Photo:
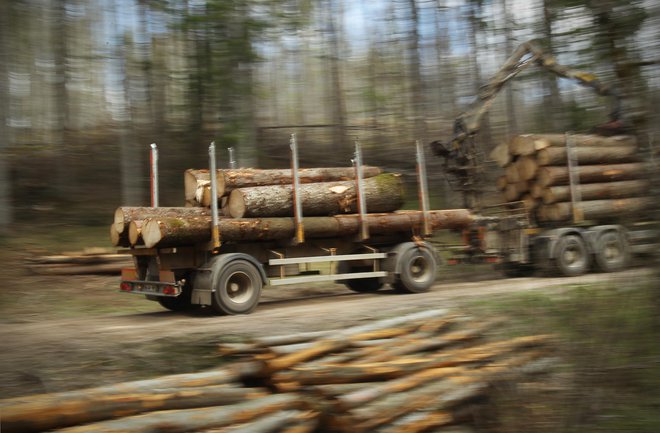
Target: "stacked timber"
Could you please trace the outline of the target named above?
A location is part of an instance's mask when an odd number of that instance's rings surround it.
[[[78,252],[65,252],[60,254],[50,255],[34,255],[25,258],[25,263],[28,270],[33,273],[41,275],[68,275],[91,274],[117,274],[124,268],[131,267],[133,264],[132,256],[127,254],[118,254],[106,251],[102,249],[97,250],[92,249]]]
[[[636,139],[631,136],[618,136],[606,137],[594,135],[537,134],[518,135],[511,140],[496,147],[491,156],[504,170],[504,174],[497,179],[497,187],[502,193],[505,202],[520,201],[539,221],[564,222],[571,220],[574,214],[572,204],[574,193],[579,199],[579,211],[587,220],[611,220],[621,216],[637,213],[647,208],[651,201],[647,194],[649,185],[646,179],[645,166],[639,159]],[[575,189],[571,192],[566,139],[571,139],[571,148],[576,161],[575,178]]]
[[[457,424],[470,425],[476,408],[484,403],[493,384],[545,370],[548,360],[549,336],[531,336],[508,339],[487,338],[499,321],[479,321],[444,310],[428,310],[343,329],[270,337],[257,337],[243,343],[224,344],[219,347],[224,367],[203,372],[168,376],[89,389],[0,400],[3,417],[3,432],[37,432],[56,429],[60,432],[215,432],[400,432],[441,431]]]
[[[295,237],[294,203],[291,170],[230,169],[217,171],[217,200],[222,213],[219,223],[221,241],[250,241],[291,239]],[[116,210],[110,233],[113,245],[122,247],[143,246],[148,247],[172,247],[208,243],[211,239],[210,183],[208,170],[190,170],[185,171],[184,181],[187,203],[194,205],[183,207],[149,208],[145,207],[121,207]],[[333,167],[299,169],[300,188],[299,193],[304,221],[305,238],[325,238],[353,236],[359,234],[358,195],[353,168]],[[378,167],[363,166],[363,192],[367,210],[367,221],[371,234],[389,234],[397,232],[418,233],[423,225],[422,213],[414,211],[398,211],[403,204],[403,183],[399,174],[385,173]],[[464,210],[432,211],[427,214],[432,229],[453,229],[467,227],[472,221],[472,215]]]

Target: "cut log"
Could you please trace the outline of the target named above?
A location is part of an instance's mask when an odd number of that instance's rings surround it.
[[[628,164],[590,165],[578,166],[578,172],[580,183],[591,183],[638,179],[642,178],[646,175],[644,163],[630,163]],[[569,182],[569,175],[567,167],[540,167],[536,179],[538,185],[544,187],[558,185],[567,185]]]
[[[150,207],[120,207],[116,209],[114,216],[114,223],[116,231],[120,234],[127,229],[130,222],[136,220],[143,220],[149,218],[176,217],[180,217],[184,218],[189,217],[210,215],[210,210],[205,208],[183,207],[160,207],[156,208]]]
[[[245,401],[234,405],[152,412],[140,415],[88,424],[81,426],[71,427],[61,432],[70,433],[133,433],[156,432],[188,432],[228,426],[253,421],[263,416],[280,411],[302,409],[306,409],[307,404],[299,396],[292,394],[279,394]]]
[[[535,158],[528,156],[524,156],[519,158],[518,158],[515,164],[518,174],[519,181],[526,181],[530,180],[534,178],[538,169],[539,164],[537,162]]]
[[[518,191],[517,183],[508,183],[504,191],[504,193],[505,201],[509,202],[513,201],[517,201],[520,196],[520,194]]]
[[[582,200],[595,200],[636,197],[644,195],[648,192],[649,184],[647,181],[639,180],[633,180],[629,181],[610,182],[602,183],[582,184],[577,187]],[[570,201],[571,197],[570,186],[553,186],[542,190],[542,198],[544,204],[551,204],[561,202]]]
[[[277,217],[293,215],[293,200],[292,185],[273,185],[236,189],[230,194],[228,206],[230,215],[235,218],[252,217]],[[357,191],[354,181],[344,181],[342,182],[331,182],[313,183],[301,185],[300,192],[302,211],[305,216],[318,216],[357,212]],[[389,173],[364,179],[363,190],[368,212],[393,212],[402,206],[404,198],[403,182],[399,175]]]
[[[520,181],[520,179],[517,165],[516,165],[514,161],[507,166],[505,168],[505,174],[506,178],[509,183],[516,183]]]
[[[115,224],[114,223],[110,225],[110,239],[113,246],[118,247],[129,247],[130,245],[129,238],[127,230],[123,230],[121,234],[118,232]]]
[[[26,398],[24,403],[17,403],[3,406],[3,427],[8,431],[33,432],[65,427],[123,417],[154,411],[228,405],[256,399],[268,395],[267,389],[259,388],[247,388],[229,387],[220,385],[196,388],[164,389],[156,389],[138,393],[131,393],[90,396],[81,395],[79,399],[69,398],[67,393],[53,394],[48,398]]]
[[[218,198],[229,194],[233,189],[270,185],[292,185],[291,169],[247,169],[221,169],[217,171]],[[189,169],[184,174],[185,200],[194,200],[197,196],[197,201],[207,206],[210,204],[210,175],[208,170],[199,170]],[[298,171],[300,184],[312,183],[348,180],[354,179],[355,171],[353,167],[323,167],[319,168],[303,168]],[[376,176],[382,172],[381,168],[370,166],[362,166],[364,178]]]
[[[496,162],[499,167],[504,167],[508,165],[511,161],[512,157],[509,151],[509,147],[506,142],[502,142],[493,149],[489,154],[491,159]]]
[[[198,191],[206,188],[210,189],[210,174],[208,169],[189,169],[184,172],[184,193],[186,201],[197,202],[201,201],[197,199]],[[218,191],[224,191],[224,176],[221,175],[222,170],[217,170],[216,182]]]
[[[628,217],[636,213],[645,212],[653,203],[653,199],[646,197],[640,197],[636,198],[632,198],[609,200],[593,200],[580,202],[580,207],[582,210],[584,218],[588,220],[592,220],[615,219],[623,217]],[[561,202],[547,206],[545,215],[549,221],[570,221],[573,217],[571,202]]]
[[[551,147],[562,147],[566,145],[566,134],[525,134],[514,137],[509,144],[509,152],[513,155],[532,155],[537,151]],[[637,146],[635,136],[619,136],[605,137],[596,135],[582,134],[571,135],[573,145],[582,147],[591,146],[598,146],[603,147],[610,146],[614,147]]]
[[[175,218],[151,219],[143,224],[142,237],[146,247],[172,247],[207,242],[211,240],[211,217],[197,217],[193,219]],[[289,216],[279,218],[259,218],[243,219],[221,218],[219,224],[221,241],[248,241],[286,239],[293,238],[295,234],[295,220]],[[327,217],[309,217],[304,219],[305,237],[315,238],[340,237],[354,236],[359,233],[359,215],[350,214]],[[394,213],[366,214],[371,234],[390,234],[399,232],[420,233],[423,214],[419,211],[402,211]],[[475,218],[468,210],[462,209],[452,210],[433,210],[428,213],[432,230],[467,228]]]
[[[496,188],[500,191],[504,191],[508,182],[506,175],[502,175],[498,177],[496,181]]]
[[[144,220],[134,220],[129,223],[128,236],[129,242],[131,246],[140,245],[144,245],[141,236],[141,232]]]
[[[623,147],[575,147],[574,150],[579,165],[621,163],[637,161],[639,158],[637,154],[637,148],[633,146],[627,146]],[[567,160],[567,149],[558,147],[549,147],[549,148],[538,151],[536,155],[536,160],[538,164],[542,166],[557,165],[565,165]]]

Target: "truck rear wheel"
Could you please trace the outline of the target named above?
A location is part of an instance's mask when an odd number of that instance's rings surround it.
[[[378,278],[361,278],[359,279],[342,280],[341,283],[345,285],[350,290],[361,293],[368,293],[377,291],[383,287],[383,282]],[[373,271],[373,267],[368,266],[364,267],[352,267],[345,262],[340,262],[337,269],[337,273],[362,272],[368,272]]]
[[[260,296],[262,285],[262,280],[259,271],[248,261],[239,259],[230,262],[220,270],[219,274],[214,280],[214,292],[212,300],[213,307],[218,313],[231,315],[238,314],[246,314],[252,312],[257,306]]]
[[[437,261],[435,255],[428,248],[420,247],[413,247],[402,252],[397,259],[397,267],[399,270],[396,280],[392,285],[397,291],[405,293],[420,293],[428,291],[435,281],[437,270]]]
[[[600,235],[596,244],[596,248],[595,259],[598,270],[605,272],[614,272],[625,268],[628,264],[630,255],[627,241],[621,232],[609,230]]]
[[[561,237],[555,246],[554,263],[555,270],[564,276],[577,276],[586,273],[589,268],[589,254],[585,243],[582,237],[574,234],[568,234]]]

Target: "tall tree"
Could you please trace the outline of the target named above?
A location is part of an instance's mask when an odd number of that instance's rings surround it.
[[[8,107],[9,103],[9,94],[8,90],[9,80],[9,54],[12,50],[10,34],[12,30],[10,19],[11,13],[12,3],[8,2],[0,2],[0,236],[8,234],[10,225],[13,219],[12,211],[13,205],[11,198],[11,185],[12,185],[8,160],[9,142],[10,138],[9,133],[8,121],[9,113]]]
[[[419,10],[418,5],[416,0],[407,0],[410,17],[410,21],[409,48],[409,52],[410,88],[412,107],[412,111],[414,115],[415,133],[415,138],[419,139],[423,142],[427,142],[427,134],[425,120],[426,106],[423,89],[424,82],[421,70],[422,66],[421,64],[420,47],[421,43],[419,29],[420,25]]]

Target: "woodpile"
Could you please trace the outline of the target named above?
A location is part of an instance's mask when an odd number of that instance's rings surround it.
[[[550,337],[541,335],[496,340],[487,337],[499,321],[480,322],[445,310],[429,310],[334,331],[310,332],[274,337],[257,337],[246,343],[223,344],[219,348],[224,367],[202,372],[168,376],[89,389],[0,400],[4,433],[54,430],[60,432],[238,432],[401,432],[438,431],[461,424],[469,425],[476,407],[486,401],[491,385],[546,368]]]
[[[579,197],[579,210],[584,219],[608,221],[643,211],[650,205],[651,199],[647,196],[649,184],[646,178],[645,165],[639,161],[635,137],[629,136],[604,137],[595,135],[570,135],[573,153],[577,162],[574,173],[577,180],[575,190],[571,192],[566,134],[526,134],[517,136],[493,150],[491,156],[504,170],[504,174],[498,178],[496,184],[506,202],[520,201],[539,222],[567,222],[573,219],[572,193]]]
[[[251,241],[292,239],[296,235],[291,170],[285,169],[260,170],[256,169],[217,170],[218,202],[221,211],[219,227],[221,241]],[[212,216],[209,207],[211,200],[203,197],[210,197],[210,176],[208,170],[189,170],[184,174],[187,207],[121,207],[116,210],[110,232],[113,245],[121,247],[144,246],[148,248],[203,244],[211,241]],[[299,169],[301,206],[304,217],[304,237],[321,238],[354,236],[360,233],[360,218],[358,214],[358,200],[353,167]],[[422,211],[398,211],[403,204],[403,183],[399,174],[385,173],[378,167],[363,166],[363,192],[367,210],[367,221],[371,234],[390,234],[398,232],[420,233],[423,225]],[[454,229],[469,226],[473,217],[467,210],[430,211],[427,215],[431,229]]]
[[[116,274],[122,271],[121,269],[133,266],[133,260],[131,255],[111,253],[102,249],[100,250],[91,249],[86,251],[76,252],[68,252],[55,255],[38,255],[30,256],[25,258],[25,263],[28,270],[33,273],[43,275],[64,275],[87,274]]]

